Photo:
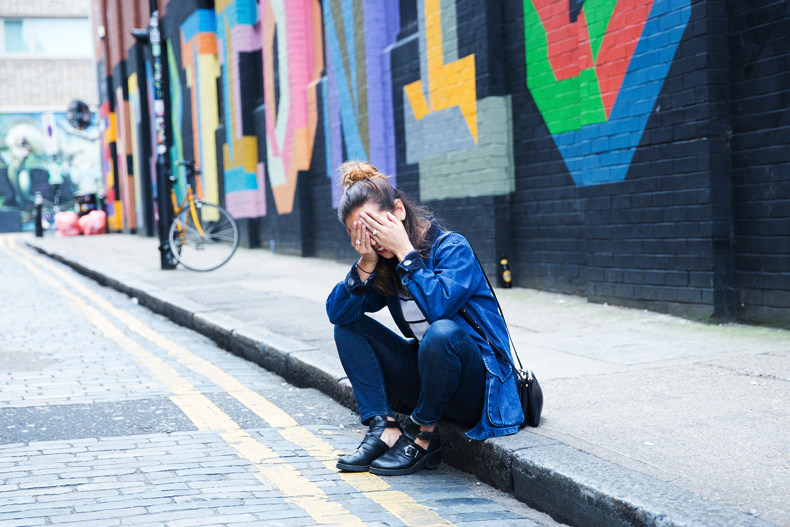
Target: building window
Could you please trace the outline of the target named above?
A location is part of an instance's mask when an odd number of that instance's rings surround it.
[[[23,53],[27,52],[27,46],[24,38],[23,37],[23,20],[4,20],[4,33],[5,53]]]
[[[87,58],[92,55],[91,31],[89,20],[85,18],[27,18],[23,19],[1,19],[0,28],[0,54],[7,55],[45,56]]]

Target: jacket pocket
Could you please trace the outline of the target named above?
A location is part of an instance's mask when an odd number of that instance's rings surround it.
[[[517,389],[515,376],[509,376],[502,382],[496,377],[489,375],[486,381],[486,417],[490,425],[498,427],[517,426],[525,419],[521,407]]]
[[[481,355],[486,369],[489,376],[493,376],[500,381],[503,382],[515,374],[509,362],[506,359],[497,357],[494,352],[485,348],[481,348]]]

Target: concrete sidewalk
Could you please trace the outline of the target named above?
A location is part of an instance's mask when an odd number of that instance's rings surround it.
[[[503,438],[470,443],[451,422],[441,425],[446,443],[444,459],[563,521],[580,527],[634,525],[681,526],[790,525],[790,332],[742,325],[709,326],[655,313],[587,303],[584,299],[517,288],[497,291],[523,362],[538,374],[546,399],[541,427]],[[314,386],[350,406],[353,396],[338,359],[323,304],[332,286],[344,277],[350,264],[241,249],[225,267],[209,273],[160,270],[157,239],[115,234],[106,236],[37,239],[25,234],[16,238],[109,286],[124,291],[139,302],[216,340],[221,346],[255,361],[295,383]],[[376,318],[394,328],[384,312]]]

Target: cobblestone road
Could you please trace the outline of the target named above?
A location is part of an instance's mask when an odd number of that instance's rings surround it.
[[[439,470],[394,478],[381,478],[368,474],[341,474],[333,467],[338,453],[353,450],[363,436],[356,415],[315,390],[292,387],[277,376],[220,349],[210,341],[134,304],[129,298],[102,287],[22,247],[15,237],[0,236],[0,282],[2,286],[0,360],[0,526],[75,525],[92,526],[305,525],[485,525],[554,526],[558,524],[507,496],[443,464]]]

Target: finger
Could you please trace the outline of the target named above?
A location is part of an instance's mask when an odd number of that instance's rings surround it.
[[[369,231],[365,230],[365,242],[366,248],[370,251],[374,250],[373,249],[373,245],[374,241],[373,241],[371,233]]]
[[[398,218],[393,214],[389,212],[387,212],[387,217],[391,222],[400,224],[401,223],[402,223],[400,219]]]
[[[353,227],[352,234],[351,238],[352,244],[356,250],[360,250],[362,239],[362,234],[360,226],[358,222],[354,222]]]
[[[367,225],[377,229],[381,227],[385,222],[382,217],[375,213],[371,211],[366,211],[361,217],[361,219],[365,220]]]

